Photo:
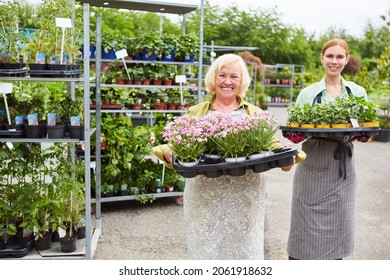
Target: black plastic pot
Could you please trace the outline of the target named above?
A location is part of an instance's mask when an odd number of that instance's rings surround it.
[[[46,129],[45,124],[40,124],[36,125],[26,125],[24,126],[25,130],[25,134],[26,138],[42,138],[46,137]]]
[[[76,250],[77,240],[77,235],[75,235],[70,238],[70,239],[66,237],[60,238],[60,240],[61,252],[68,253],[74,252]]]
[[[84,226],[80,227],[78,227],[77,230],[77,239],[81,239],[85,238],[86,234],[86,227]]]
[[[78,139],[83,140],[84,138],[84,126],[82,125],[78,126],[69,126],[69,130],[70,138],[74,139]]]
[[[52,231],[51,242],[59,242],[60,240],[60,236],[58,230],[55,230],[53,233]]]
[[[50,126],[46,126],[48,138],[53,139],[60,138],[58,139],[64,138],[65,134],[65,124],[59,124],[61,125]]]
[[[47,232],[43,237],[40,237],[36,240],[34,245],[37,250],[46,250],[50,248],[51,246],[51,238],[52,234],[51,232]]]
[[[378,135],[375,136],[375,140],[381,142],[389,142],[390,140],[390,129],[386,129],[382,128],[381,129],[378,134]]]

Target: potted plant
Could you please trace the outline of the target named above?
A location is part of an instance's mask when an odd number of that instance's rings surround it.
[[[156,60],[158,55],[160,55],[163,44],[164,44],[159,34],[157,33],[151,33],[143,36],[139,39],[140,43],[139,44],[143,46],[142,53],[142,59],[145,60]]]
[[[249,127],[248,136],[246,142],[246,148],[248,157],[253,159],[258,158],[264,155],[264,152],[269,151],[272,141],[272,139],[279,127],[280,126],[275,117],[268,111],[261,114],[256,114],[252,117],[248,119],[248,123]]]
[[[1,6],[0,17],[3,23],[0,30],[0,68],[6,68],[21,69],[26,65],[22,63],[21,58],[23,49],[22,48],[22,43],[26,40],[22,33],[20,33],[18,28],[19,18],[20,3],[13,1],[5,0]]]
[[[196,34],[192,33],[187,33],[189,34],[181,34],[178,39],[178,44],[176,49],[175,50],[175,55],[177,58],[178,56],[181,61],[188,62],[193,62],[194,60],[195,55],[199,52],[200,47],[200,43],[199,38]]]
[[[164,129],[163,134],[165,141],[169,142],[169,144],[173,152],[180,164],[187,166],[191,166],[196,165],[199,161],[200,157],[206,149],[206,142],[207,138],[203,132],[203,130],[200,126],[201,124],[198,117],[184,115],[184,116],[174,118],[173,121],[169,122]]]
[[[163,61],[174,61],[175,59],[175,49],[177,48],[179,37],[176,35],[168,33],[164,33],[161,37],[162,42],[161,51],[162,54],[161,59]]]
[[[70,147],[66,146],[63,152],[64,145],[60,145],[56,147],[58,153],[62,151],[62,156],[57,158],[57,161],[61,168],[56,170],[56,172],[53,176],[53,184],[56,186],[58,194],[58,199],[61,203],[60,227],[65,231],[65,235],[60,238],[61,247],[61,251],[67,253],[72,252],[76,250],[77,230],[84,215],[84,203],[85,199],[84,184],[79,174],[82,174],[82,163],[78,160],[72,164],[68,152]]]
[[[387,98],[383,98],[379,103],[379,108],[381,109],[382,113],[379,117],[379,123],[380,129],[379,133],[376,137],[375,135],[375,140],[383,142],[389,142],[390,140],[390,99],[389,97]]]
[[[313,121],[315,124],[317,128],[329,128],[331,127],[332,119],[333,114],[331,108],[326,104],[316,104],[313,109]]]
[[[152,84],[155,85],[161,85],[164,77],[164,68],[162,64],[154,64],[156,65],[152,65],[152,66],[150,69],[150,77],[152,80]]]
[[[263,110],[267,110],[268,108],[268,97],[267,95],[263,93],[258,93],[260,94],[257,94],[256,100],[257,106],[261,108]]]
[[[111,31],[110,32],[106,31],[107,32],[103,32],[101,40],[102,50],[102,59],[106,59],[113,60],[116,58],[115,51],[118,51],[127,47],[125,39],[122,35],[116,34]]]
[[[131,72],[133,79],[133,84],[141,85],[142,83],[145,78],[145,74],[144,67],[142,66],[134,66],[136,67],[131,68]]]
[[[32,232],[34,232],[35,246],[38,250],[45,250],[50,248],[51,244],[51,235],[56,229],[59,224],[59,218],[62,206],[60,201],[58,198],[58,190],[54,184],[50,183],[49,179],[54,177],[57,167],[57,163],[62,149],[55,149],[55,145],[42,152],[39,149],[30,151],[34,158],[34,166],[29,174],[31,181],[35,186],[35,190],[36,194],[31,204],[30,220],[26,227]]]
[[[175,65],[163,65],[164,76],[163,83],[165,85],[171,85],[173,82],[173,80],[177,72],[177,69]]]

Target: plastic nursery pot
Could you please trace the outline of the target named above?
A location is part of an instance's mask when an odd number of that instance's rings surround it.
[[[26,138],[44,138],[46,135],[45,124],[39,124],[37,125],[25,125],[25,134]]]
[[[81,239],[85,238],[86,234],[86,227],[84,226],[80,227],[78,227],[77,230],[77,239]]]
[[[46,126],[48,138],[52,139],[59,138],[64,138],[65,134],[65,124],[61,124],[61,125],[50,126]]]
[[[51,246],[51,238],[52,234],[51,232],[47,232],[43,237],[39,237],[36,241],[35,239],[35,248],[38,250],[46,250],[50,248]]]
[[[70,138],[75,139],[80,139],[80,140],[84,139],[84,126],[82,125],[78,126],[69,126],[69,132]]]
[[[71,238],[69,239],[64,237],[60,239],[61,252],[68,253],[74,252],[76,250],[77,240],[77,234]]]

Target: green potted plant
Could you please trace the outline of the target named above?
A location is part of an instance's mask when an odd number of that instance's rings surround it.
[[[165,85],[171,85],[173,82],[173,80],[177,72],[177,69],[175,65],[163,65],[164,76],[163,83]]]
[[[20,69],[24,66],[21,59],[22,53],[22,44],[25,40],[25,38],[18,28],[19,21],[19,17],[20,3],[15,1],[4,0],[1,6],[0,13],[1,24],[0,33],[0,68],[11,67]],[[6,64],[11,64],[14,66],[9,66]]]
[[[317,128],[330,128],[332,122],[332,118],[333,114],[331,108],[326,104],[316,104],[313,108],[313,121],[316,125]]]
[[[175,49],[177,49],[179,38],[177,35],[168,33],[164,33],[161,37],[162,42],[161,53],[162,53],[161,60],[164,61],[174,61],[175,59]]]
[[[179,60],[187,62],[193,62],[194,60],[195,54],[196,56],[199,51],[200,47],[200,41],[198,35],[197,35],[193,33],[190,33],[186,34],[181,34],[178,39],[178,42],[177,47],[175,50],[175,56],[179,58]]]
[[[161,54],[161,50],[164,43],[163,42],[159,34],[157,33],[151,33],[143,36],[139,39],[139,43],[142,47],[142,59],[145,60],[156,60],[159,55]]]
[[[105,31],[107,32],[103,32],[101,39],[102,51],[102,59],[114,60],[116,57],[115,52],[126,48],[127,47],[126,40],[122,35],[117,34],[112,31]]]

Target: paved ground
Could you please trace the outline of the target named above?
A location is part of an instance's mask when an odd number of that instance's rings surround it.
[[[185,223],[183,219],[182,206],[177,205],[174,198],[161,198],[149,205],[142,205],[135,201],[129,201],[118,203],[103,203],[102,208],[102,234],[93,259],[119,259],[126,260],[135,259],[144,260],[148,259],[163,260],[186,259]],[[364,143],[355,142],[355,150],[358,180],[356,212],[356,241],[354,254],[346,259],[357,260],[390,260],[390,182],[389,178],[390,170],[389,164],[390,158],[390,143],[373,142]],[[272,260],[287,260],[286,247],[289,225],[293,169],[288,172],[284,172],[279,169],[273,169],[265,173],[266,183],[266,215],[265,258]],[[276,115],[282,124],[286,121],[285,108],[271,107],[270,111]],[[277,133],[282,142],[290,142]],[[300,145],[293,145],[299,148]]]

